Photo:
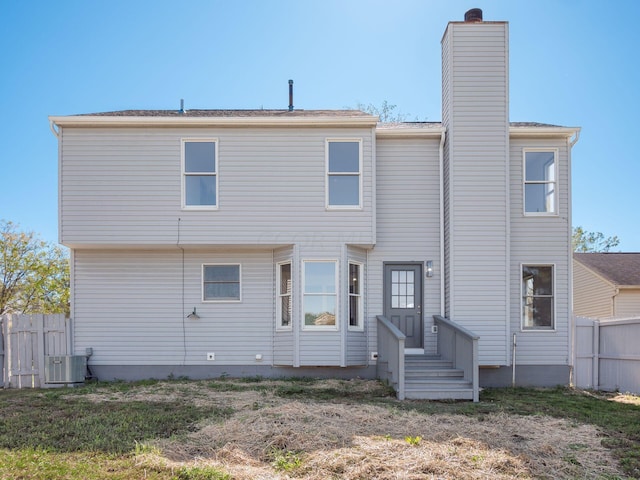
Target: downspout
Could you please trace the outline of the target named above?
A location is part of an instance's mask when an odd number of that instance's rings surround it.
[[[56,130],[56,126],[54,121],[50,119],[49,122],[50,129],[54,135],[55,137],[59,139],[59,130]]]
[[[445,249],[444,240],[444,176],[443,178],[444,172],[444,145],[446,137],[446,130],[441,131],[441,137],[439,147],[439,173],[440,177],[439,188],[440,210],[439,226],[440,230],[440,310],[440,316],[445,317],[445,284],[444,247]]]
[[[573,254],[572,235],[573,231],[572,222],[572,207],[571,203],[572,195],[572,149],[579,139],[580,135],[580,130],[578,127],[573,138],[567,136],[567,141],[568,149],[567,153],[568,161],[568,196],[570,204],[568,210],[568,293],[570,301],[570,305],[567,346],[568,350],[567,362],[570,373],[570,378],[573,378],[573,371],[574,367],[573,363],[575,348],[575,322],[573,298]]]

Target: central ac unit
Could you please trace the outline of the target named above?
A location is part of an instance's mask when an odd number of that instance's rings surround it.
[[[86,373],[87,358],[84,356],[45,356],[45,383],[79,383],[84,382]]]

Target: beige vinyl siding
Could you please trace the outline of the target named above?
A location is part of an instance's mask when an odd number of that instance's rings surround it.
[[[181,249],[175,248],[168,250],[76,250],[74,254],[75,315],[74,342],[75,351],[83,353],[87,347],[93,348],[92,364],[98,365],[256,365],[256,353],[263,356],[263,364],[272,364],[273,302],[274,294],[272,256],[272,250],[223,251],[219,250],[198,251],[186,250],[184,254],[184,275]],[[201,267],[203,263],[236,263],[241,265],[242,302],[201,303]],[[207,362],[207,352],[215,352],[216,362]],[[185,318],[196,307],[199,319]]]
[[[573,280],[574,284],[573,293],[573,310],[575,315],[584,317],[595,318],[607,318],[614,316],[613,305],[613,299],[616,289],[610,282],[606,281],[602,278],[576,260],[573,260]]]
[[[615,308],[616,310],[615,315],[619,318],[632,317],[636,318],[640,317],[640,288],[628,289],[620,289],[618,296],[615,299]]]
[[[65,127],[62,131],[61,202],[61,238],[63,243],[74,246],[119,245],[137,246],[176,244],[178,240],[185,245],[271,245],[310,241],[320,241],[368,245],[373,242],[375,229],[372,180],[372,150],[373,130],[369,128],[79,128]],[[326,166],[325,147],[327,138],[362,138],[363,156],[363,206],[362,210],[328,211],[325,207]],[[190,211],[181,209],[181,142],[183,138],[215,138],[218,142],[218,211]]]
[[[450,234],[451,230],[450,217],[451,212],[450,205],[451,193],[450,195],[451,161],[450,149],[448,147],[450,142],[449,137],[451,133],[451,102],[452,90],[450,70],[451,70],[450,51],[450,41],[448,35],[444,35],[442,39],[442,122],[443,126],[448,127],[446,133],[447,140],[443,152],[443,207],[444,219],[443,226],[444,230],[443,235],[444,246],[443,250],[444,256],[444,273],[445,285],[444,298],[445,316],[451,318],[452,305],[451,304],[451,271],[450,267],[451,255],[451,241]]]
[[[571,301],[570,297],[571,239],[568,144],[565,139],[552,138],[542,139],[530,139],[516,138],[511,140],[510,148],[511,232],[511,263],[510,267],[512,304],[511,305],[511,331],[517,335],[517,356],[516,363],[521,365],[568,364],[570,355]],[[558,176],[556,191],[558,214],[546,216],[525,216],[523,206],[523,150],[529,148],[542,148],[557,149],[556,159]],[[555,278],[554,291],[555,319],[555,331],[522,331],[521,289],[523,264],[530,265],[553,265]]]
[[[448,25],[443,40],[443,122],[447,130],[447,142],[445,146],[445,210],[447,214],[445,255],[448,263],[447,282],[447,316],[480,336],[479,353],[481,365],[505,365],[508,358],[509,267],[508,122],[508,69],[507,24],[503,22],[477,24],[454,22]]]
[[[440,262],[439,139],[377,139],[377,244],[369,253],[367,295],[368,332],[370,345],[376,345],[376,316],[383,313],[383,262],[425,262],[431,259],[434,263],[434,277],[423,279],[424,290],[423,313],[425,328],[425,351],[433,354],[436,350],[436,336],[431,333],[432,316],[440,313],[440,277],[442,270]]]

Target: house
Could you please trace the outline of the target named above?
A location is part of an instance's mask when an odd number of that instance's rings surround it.
[[[640,317],[640,253],[574,253],[573,276],[574,280],[574,313],[579,316],[594,318],[619,318]]]
[[[401,398],[477,398],[478,385],[510,385],[515,372],[517,384],[542,385],[568,384],[570,371],[571,265],[570,161],[580,128],[509,122],[508,23],[484,20],[476,8],[461,21],[449,23],[442,39],[443,69],[442,122],[377,123],[379,118],[354,110],[204,110],[137,110],[49,117],[59,143],[60,195],[60,242],[71,249],[73,348],[79,356],[91,348],[91,370],[101,379],[132,379],[186,375],[194,379],[219,375],[378,377],[391,381]]]

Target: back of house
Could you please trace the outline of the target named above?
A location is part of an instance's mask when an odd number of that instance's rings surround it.
[[[571,271],[570,159],[580,129],[509,121],[508,23],[483,21],[476,9],[462,22],[450,22],[442,38],[443,66],[442,122],[378,123],[378,118],[356,110],[135,110],[49,117],[59,141],[60,185],[60,242],[71,248],[73,347],[78,355],[91,348],[90,368],[101,379],[163,378],[169,375],[203,378],[221,375],[380,377],[381,327],[399,332],[408,366],[415,359],[436,360],[445,352],[441,318],[478,337],[475,355],[482,385],[510,385],[515,361],[518,384],[551,385],[568,383],[570,367]]]

